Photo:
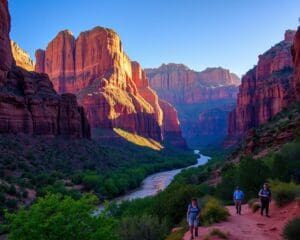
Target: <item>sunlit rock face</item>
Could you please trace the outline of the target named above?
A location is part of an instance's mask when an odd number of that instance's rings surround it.
[[[92,127],[118,128],[160,141],[164,140],[163,123],[164,117],[168,117],[161,108],[157,94],[150,87],[146,75],[137,62],[132,62],[123,50],[121,41],[119,37],[113,30],[101,27],[97,27],[89,31],[83,32],[76,39],[70,31],[62,31],[49,43],[45,51],[41,50],[36,50],[36,71],[40,72],[44,72],[48,74],[56,90],[61,93],[68,92],[76,94],[79,100],[86,109],[87,115]]]
[[[188,144],[192,148],[198,148],[202,146],[219,143],[227,134],[228,112],[233,109],[240,81],[239,78],[228,70],[221,68],[208,68],[201,72],[194,71],[182,64],[163,64],[158,68],[146,69],[147,77],[149,78],[150,86],[156,90],[160,98],[164,99],[174,105],[178,113],[181,124],[182,133]],[[214,125],[218,122],[218,126]]]
[[[229,137],[233,138],[244,135],[249,129],[256,127],[268,121],[276,114],[286,107],[287,107],[295,101],[295,85],[293,75],[293,64],[291,52],[295,31],[288,30],[285,34],[284,40],[274,46],[260,56],[257,65],[246,73],[242,79],[241,85],[239,89],[236,108],[230,113],[229,120],[229,126],[228,131]]]
[[[0,89],[0,133],[7,133],[18,134],[22,133],[32,135],[56,136],[58,135],[76,138],[90,138],[90,130],[88,122],[85,116],[84,109],[77,104],[76,96],[72,94],[68,94],[58,95],[55,91],[51,82],[46,74],[39,74],[34,72],[30,72],[17,66],[14,61],[12,55],[11,45],[9,37],[10,25],[10,19],[6,0],[0,0],[0,7],[1,16],[0,23],[0,30],[1,34],[0,39],[0,54],[1,52],[0,65],[1,82]],[[16,63],[20,60],[16,58]]]
[[[20,67],[28,71],[34,71],[34,64],[32,59],[31,59],[29,54],[25,51],[15,42],[11,40],[11,47],[14,60],[15,60],[16,66]]]

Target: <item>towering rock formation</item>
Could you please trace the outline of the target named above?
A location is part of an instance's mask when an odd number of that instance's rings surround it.
[[[28,71],[34,71],[34,64],[28,53],[21,48],[17,43],[11,40],[11,46],[13,57],[16,63],[16,66],[20,67]]]
[[[274,46],[263,54],[259,56],[258,64],[252,69],[247,72],[242,79],[242,83],[239,89],[236,108],[230,113],[229,120],[229,126],[228,130],[229,138],[233,139],[242,136],[250,129],[266,122],[273,116],[279,112],[284,108],[289,106],[295,99],[295,92],[293,74],[293,65],[291,53],[291,48],[293,41],[294,31],[289,30],[286,31],[284,40]]]
[[[8,10],[8,5],[7,1],[5,1],[1,0],[0,4],[0,17],[1,15],[0,22],[0,85],[1,87],[4,83],[5,78],[13,63],[13,59],[11,49],[10,41],[9,37],[10,27],[10,16]]]
[[[294,79],[296,92],[296,96],[298,101],[300,100],[300,27],[298,27],[298,29],[294,37],[294,42],[292,48],[292,54],[294,66]]]
[[[90,136],[90,129],[82,107],[78,106],[76,98],[73,94],[68,94],[58,95],[53,88],[52,84],[47,75],[30,72],[16,66],[13,58],[9,36],[10,26],[10,18],[8,10],[8,5],[6,0],[0,0],[0,11],[1,15],[0,24],[0,52],[1,56],[0,61],[0,133],[23,133],[33,135],[42,135],[53,136],[60,135],[79,138]]]
[[[82,32],[76,40],[71,32],[66,30],[59,33],[48,45],[46,51],[40,50],[36,50],[36,71],[40,72],[44,72],[48,74],[56,90],[60,93],[70,92],[76,94],[80,102],[86,109],[88,118],[92,127],[119,128],[161,141],[164,137],[164,117],[169,118],[168,111],[164,112],[160,105],[158,97],[154,91],[150,88],[145,73],[137,62],[131,62],[123,50],[121,41],[119,37],[113,30],[101,27],[97,27],[89,31]],[[176,113],[174,116],[178,120]]]
[[[233,109],[238,88],[237,87],[240,81],[238,77],[234,74],[225,69],[220,68],[208,68],[201,72],[194,71],[182,64],[164,64],[156,69],[146,69],[146,71],[151,87],[155,89],[160,97],[174,105],[178,112],[181,124],[183,134],[191,148],[195,148],[201,146],[219,142],[226,136],[228,119],[227,112]]]

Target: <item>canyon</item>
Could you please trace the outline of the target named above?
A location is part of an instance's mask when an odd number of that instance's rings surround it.
[[[228,70],[220,67],[216,68],[208,68],[203,71],[199,72],[190,69],[186,66],[182,64],[169,63],[171,64],[163,64],[158,68],[145,69],[151,87],[157,91],[159,97],[171,103],[176,109],[178,113],[183,135],[187,142],[190,148],[195,148],[218,144],[225,138],[227,132],[228,114],[234,108],[240,80],[238,76],[232,73]]]
[[[11,46],[16,50],[15,45],[11,44],[9,35],[10,31],[10,15],[8,11],[8,5],[7,1],[0,1],[0,11],[1,15],[0,26],[0,56],[1,54],[0,63],[0,133],[5,134],[21,134],[51,136],[63,136],[75,138],[90,138],[90,129],[83,107],[78,105],[75,94],[68,94],[58,95],[53,88],[53,86],[47,75],[28,71],[17,66],[18,59],[24,59],[23,52],[18,50],[15,54],[20,56],[15,62]]]
[[[293,75],[294,70],[293,65],[293,59],[291,53],[295,31],[287,30],[285,33],[283,40],[259,56],[257,65],[255,66],[244,75],[239,90],[236,107],[229,115],[228,138],[225,143],[225,145],[229,146],[237,142],[238,139],[246,134],[250,129],[255,128],[267,122],[275,115],[295,102],[296,98],[295,79]],[[293,50],[297,66],[296,50]]]
[[[110,29],[101,27],[96,27],[91,30],[80,33],[76,39],[69,30],[59,32],[55,38],[50,42],[45,50],[38,49],[35,54],[36,58],[35,71],[41,73],[47,73],[55,89],[59,93],[72,93],[77,95],[79,101],[84,107],[86,111],[88,119],[93,129],[100,128],[109,128],[107,129],[119,128],[160,142],[168,139],[172,139],[172,143],[179,147],[186,147],[185,141],[182,137],[176,110],[169,104],[160,100],[156,93],[150,86],[145,73],[138,62],[131,61],[124,51],[122,45],[120,38],[117,33]]]

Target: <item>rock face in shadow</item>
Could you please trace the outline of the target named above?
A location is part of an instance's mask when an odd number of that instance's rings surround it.
[[[13,59],[11,49],[10,41],[9,37],[10,27],[10,16],[8,10],[8,5],[7,1],[1,1],[0,4],[0,17],[1,15],[0,22],[0,57],[1,55],[0,62],[0,86],[4,84],[4,81],[8,72],[10,69],[13,63]]]
[[[158,96],[150,87],[146,75],[137,62],[132,62],[128,57],[123,50],[121,41],[119,37],[113,30],[100,27],[96,27],[90,31],[82,32],[76,39],[69,30],[61,31],[48,45],[46,50],[36,50],[36,71],[40,72],[44,72],[48,74],[56,90],[60,93],[70,92],[76,94],[80,102],[86,109],[87,115],[92,127],[115,128],[120,128],[147,137],[160,141],[164,139],[164,118],[169,118],[168,111],[164,113],[160,106]],[[176,113],[174,116],[178,120]]]
[[[293,75],[293,65],[291,52],[291,48],[293,41],[294,31],[288,30],[285,34],[285,39],[271,48],[260,56],[257,65],[246,73],[242,79],[242,83],[239,89],[236,108],[230,113],[229,120],[228,134],[230,139],[235,139],[244,135],[249,130],[269,121],[272,117],[286,107],[292,104],[295,100],[295,85]]]
[[[296,93],[298,102],[300,99],[300,27],[298,27],[298,29],[294,37],[294,42],[291,50],[293,59],[294,67],[294,78]]]
[[[178,112],[183,134],[188,144],[192,148],[197,148],[201,146],[218,143],[225,137],[227,132],[228,112],[233,109],[238,89],[239,79],[236,75],[223,68],[208,68],[201,72],[194,71],[182,64],[175,64],[164,64],[155,69],[146,69],[146,71],[151,87],[155,89],[160,97],[174,105]],[[221,123],[218,128],[215,125],[216,123]]]
[[[89,125],[85,116],[84,109],[77,104],[76,96],[72,94],[68,94],[58,95],[55,91],[51,82],[46,74],[40,74],[33,72],[29,72],[24,69],[17,67],[13,59],[9,36],[10,26],[10,17],[9,15],[7,1],[1,0],[0,5],[1,20],[0,21],[0,51],[1,55],[0,62],[0,133],[10,133],[17,134],[22,133],[32,135],[38,135],[55,136],[59,135],[77,138],[90,137],[90,130]]]

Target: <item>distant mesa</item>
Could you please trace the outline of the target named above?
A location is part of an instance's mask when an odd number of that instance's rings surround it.
[[[188,145],[192,148],[197,148],[220,142],[224,139],[227,133],[228,119],[228,114],[234,107],[240,81],[239,77],[235,74],[226,69],[219,67],[212,67],[200,72],[195,71],[182,64],[168,63],[170,64],[163,64],[157,68],[145,69],[151,87],[157,91],[159,97],[174,105],[178,113],[183,135],[187,141]]]

